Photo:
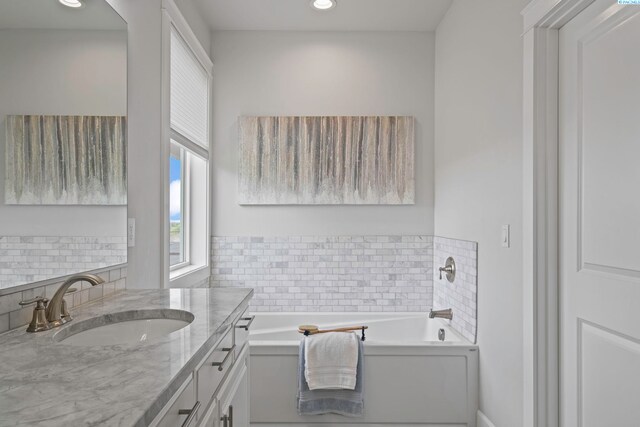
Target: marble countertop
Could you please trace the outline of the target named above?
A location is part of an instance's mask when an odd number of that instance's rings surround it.
[[[253,293],[251,289],[214,288],[210,289],[127,290],[104,299],[83,305],[72,310],[73,321],[50,331],[27,334],[26,327],[0,334],[0,426],[95,426],[148,426],[207,353],[219,340],[235,318],[247,304]],[[140,309],[147,310],[177,309],[192,312],[194,321],[186,327],[156,340],[130,345],[93,346],[71,346],[54,340],[55,334],[84,320],[113,313],[131,312]]]

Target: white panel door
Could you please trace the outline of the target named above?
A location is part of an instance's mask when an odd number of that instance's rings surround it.
[[[560,390],[561,426],[620,427],[640,426],[640,6],[623,6],[612,0],[597,0],[560,30],[560,97],[559,101],[560,177],[559,195],[560,217]]]

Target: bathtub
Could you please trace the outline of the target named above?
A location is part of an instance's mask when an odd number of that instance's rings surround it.
[[[478,403],[478,347],[465,339],[449,327],[447,320],[429,319],[426,313],[257,313],[249,334],[250,352],[251,388],[250,394],[251,427],[307,427],[325,425],[336,427],[376,426],[395,427],[463,427],[474,427]],[[365,345],[365,374],[364,385],[365,415],[360,418],[351,418],[337,415],[299,416],[296,409],[298,347],[302,334],[297,332],[298,325],[311,324],[325,328],[341,326],[367,325]],[[440,341],[437,335],[440,328],[445,330],[445,341]]]

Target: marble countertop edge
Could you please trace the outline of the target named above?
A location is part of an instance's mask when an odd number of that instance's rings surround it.
[[[154,403],[134,425],[134,427],[146,427],[150,425],[182,385],[189,377],[196,368],[204,359],[211,349],[215,348],[227,333],[227,329],[232,326],[233,322],[247,307],[250,300],[253,295],[253,288],[249,294],[236,308],[221,325],[215,334],[211,335],[200,348],[178,373],[167,387],[160,394]]]
[[[213,288],[140,290],[128,289],[99,300],[79,306],[70,311],[74,318],[72,322],[54,330],[29,334],[22,328],[0,334],[0,413],[0,426],[45,426],[50,427],[102,425],[124,427],[128,426],[141,427],[150,425],[198,366],[227,333],[237,318],[246,310],[253,295],[253,289]],[[189,312],[193,322],[177,331],[142,343],[112,345],[108,344],[82,345],[65,344],[65,338],[85,329],[86,325],[93,327],[128,320],[131,312],[146,311],[138,315],[143,317],[151,312],[180,310]],[[66,328],[70,329],[56,340],[55,335]]]

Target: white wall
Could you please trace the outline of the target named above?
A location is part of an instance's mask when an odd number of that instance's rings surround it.
[[[24,114],[65,115],[126,115],[126,93],[127,89],[126,64],[126,31],[23,30],[0,30],[0,159],[0,235],[27,236],[124,236],[126,228],[126,206],[12,206],[4,204],[5,128],[5,115]]]
[[[161,253],[163,232],[167,224],[161,209],[164,204],[161,166],[163,161],[160,150],[161,134],[161,0],[107,0],[128,24],[128,103],[128,216],[136,219],[136,245],[128,250],[127,288],[160,288],[164,276]]]
[[[188,22],[189,26],[206,52],[210,52],[211,38],[209,27],[198,7],[193,0],[175,0],[176,5],[187,22]]]
[[[161,0],[107,0],[128,24],[128,201],[128,217],[136,219],[136,245],[128,250],[127,288],[161,288],[165,275],[162,250],[165,232],[168,225],[162,209],[164,204],[168,204],[168,198],[164,194],[162,164],[169,160],[162,157],[160,146],[162,139],[162,4]],[[194,31],[206,48],[208,35],[204,38],[202,28],[194,28],[198,25],[192,22],[197,13],[188,7],[189,11],[180,5],[182,10]]]
[[[225,32],[212,33],[211,56],[214,60],[213,155],[212,169],[213,181],[212,234],[221,236],[248,235],[431,234],[433,229],[433,161],[434,67],[434,33],[298,32]],[[411,206],[239,206],[236,201],[238,152],[237,117],[242,115],[411,115],[417,118],[416,149],[416,204]]]
[[[523,363],[522,358],[522,181],[521,167],[522,163],[522,54],[520,34],[522,29],[520,11],[524,4],[522,0],[488,0],[477,2],[456,0],[436,31],[435,235],[478,241],[478,343],[480,347],[480,410],[498,427],[522,426]],[[511,224],[512,247],[508,249],[500,247],[501,224]]]

